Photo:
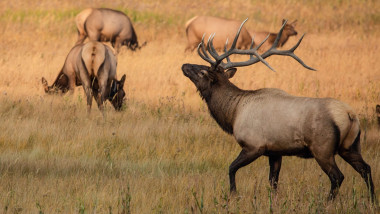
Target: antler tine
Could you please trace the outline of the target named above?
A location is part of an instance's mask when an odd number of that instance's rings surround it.
[[[242,28],[245,23],[248,19],[247,17],[242,23],[239,28],[237,33],[231,46],[230,50],[235,49],[238,38],[240,34]]]
[[[299,62],[301,65],[310,70],[316,71],[317,70],[311,67],[306,65],[299,57],[294,54],[295,49],[299,46],[305,35],[306,34],[303,34],[297,43],[290,49],[288,50],[291,52],[290,56]]]
[[[200,57],[211,64],[214,65],[216,62],[211,59],[208,55],[205,49],[204,44],[204,39],[205,35],[204,33],[201,41],[198,46],[197,51]],[[210,36],[209,39],[210,41]],[[202,51],[203,53],[200,52]]]
[[[269,33],[264,40],[256,47],[256,50],[258,50],[268,39],[270,35]]]
[[[250,48],[248,49],[252,49],[254,44],[254,37],[253,35],[251,42]],[[227,40],[228,42],[228,39]]]
[[[271,55],[276,54],[274,55],[279,55],[290,56],[300,63],[301,65],[310,70],[316,71],[317,70],[311,67],[306,65],[294,52],[298,46],[299,46],[305,35],[304,33],[301,38],[299,40],[293,47],[288,50],[283,50],[281,51],[273,48],[273,49],[271,48],[262,55],[263,58],[265,58]]]
[[[270,49],[274,48],[275,50],[277,46],[281,37],[283,30],[288,20],[285,20],[278,34],[277,35],[277,36],[271,48]]]
[[[224,47],[224,52],[227,52],[228,41],[228,37],[227,39]],[[225,58],[227,59],[227,63],[231,62],[228,56]],[[252,39],[252,44],[250,45],[253,45],[253,41]]]
[[[239,50],[235,48],[237,43],[237,41],[243,26],[248,19],[248,18],[244,20],[240,26],[234,39],[230,49],[227,52],[225,48],[225,53],[221,55],[219,55],[214,47],[213,42],[214,36],[215,38],[215,32],[212,36],[211,34],[211,39],[208,41],[207,48],[211,56],[216,60],[215,64],[212,64],[212,65],[215,69],[220,63],[222,67],[225,67],[226,64],[222,62],[223,60],[223,59],[227,58],[227,63],[230,63],[230,61],[228,57],[229,56],[234,53],[235,50]]]
[[[213,41],[215,34],[211,35],[208,41],[208,45],[207,49],[209,53],[215,60],[214,62],[207,54],[204,46],[204,42],[203,37],[201,42],[198,47],[198,52],[202,58],[211,64],[214,70],[219,64],[225,69],[235,67],[239,67],[251,65],[261,61],[264,64],[273,71],[275,71],[264,59],[272,55],[281,55],[290,56],[300,63],[304,67],[311,70],[316,70],[308,66],[297,56],[293,52],[298,48],[304,36],[304,34],[300,39],[291,49],[287,50],[280,50],[276,49],[277,46],[284,28],[288,20],[285,20],[275,40],[273,45],[266,51],[260,55],[257,51],[267,40],[269,38],[269,34],[257,47],[253,48],[253,39],[249,50],[241,50],[236,48],[236,44],[242,28],[244,24],[248,19],[246,19],[241,25],[235,37],[230,49],[227,51],[228,39],[224,48],[224,53],[219,56],[213,45]],[[231,54],[249,55],[250,59],[246,61],[240,62],[231,62],[229,58]],[[225,59],[227,59],[227,63],[221,62]],[[201,46],[203,54],[199,51]]]
[[[250,55],[250,60],[254,60],[255,58],[252,56],[254,55],[262,62],[273,71],[276,72],[261,56],[257,53],[257,51],[262,45],[269,37],[269,33],[268,35],[257,47],[253,49],[254,41],[254,36],[252,37],[252,41],[250,46],[250,50],[254,50],[256,51],[252,51],[252,55]]]
[[[247,17],[242,23],[239,28],[237,33],[234,39],[230,49],[226,52],[218,57],[218,58],[222,60],[227,57],[234,53],[235,50],[239,50],[237,49],[235,49],[237,41],[243,26],[248,19]]]

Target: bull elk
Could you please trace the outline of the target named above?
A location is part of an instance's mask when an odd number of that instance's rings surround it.
[[[89,40],[106,42],[110,41],[112,45],[116,50],[117,54],[121,46],[124,45],[133,50],[140,48],[146,44],[146,42],[141,46],[139,46],[136,33],[129,17],[125,14],[123,12],[106,8],[89,8],[82,11],[77,15],[75,20],[78,32],[78,39],[76,44],[82,44],[88,36]]]
[[[349,105],[331,98],[316,98],[292,96],[279,89],[265,88],[254,90],[242,90],[229,81],[237,71],[236,67],[248,66],[260,62],[273,69],[264,59],[272,55],[291,56],[307,69],[314,70],[303,62],[294,52],[303,39],[304,34],[295,46],[288,50],[276,49],[287,21],[285,21],[271,48],[260,55],[257,51],[268,37],[253,49],[253,41],[249,50],[236,49],[237,39],[246,20],[241,25],[233,41],[230,49],[224,48],[224,53],[219,55],[213,45],[214,34],[209,38],[206,49],[203,38],[198,47],[198,53],[202,59],[208,62],[211,66],[191,64],[184,64],[182,68],[183,74],[194,83],[201,96],[205,101],[211,115],[222,129],[234,137],[242,149],[239,155],[232,163],[229,168],[230,190],[232,194],[236,192],[235,176],[238,169],[249,164],[261,156],[268,156],[270,168],[269,179],[271,187],[276,190],[283,156],[297,156],[303,158],[314,158],[322,169],[329,176],[331,187],[328,200],[334,199],[344,178],[336,163],[334,158],[337,153],[359,173],[365,181],[370,193],[373,202],[375,198],[375,193],[370,166],[363,160],[360,150],[360,129],[358,117]],[[249,55],[249,60],[241,62],[231,62],[229,56],[234,54]]]
[[[240,23],[236,21],[217,17],[205,16],[196,16],[186,22],[186,33],[188,41],[188,44],[185,51],[193,51],[201,41],[203,33],[207,36],[211,35],[212,33],[216,33],[214,40],[214,44],[217,49],[222,49],[227,38],[232,39],[234,36],[234,32],[240,27]],[[249,46],[251,41],[251,37],[248,31],[243,27],[241,30],[241,34],[237,42],[237,47],[240,48],[247,49]]]
[[[73,93],[75,86],[83,85],[87,97],[88,109],[91,108],[92,95],[94,95],[98,102],[99,108],[103,108],[103,103],[106,99],[110,101],[116,110],[120,110],[124,101],[125,93],[123,88],[126,76],[124,74],[119,82],[117,79],[116,70],[117,61],[112,49],[106,45],[95,41],[93,41],[83,44],[75,45],[70,51],[61,70],[53,84],[49,87],[47,80],[42,76],[42,82],[45,92],[49,94],[61,93],[63,94],[69,91]]]
[[[263,32],[250,32],[251,37],[254,38],[255,42],[258,41],[263,41],[268,35],[269,33],[269,37],[267,40],[261,47],[259,50],[260,52],[264,52],[264,51],[269,49],[273,44],[275,40],[277,37],[277,33]],[[294,36],[298,34],[295,28],[297,20],[296,20],[291,23],[286,23],[284,27],[284,29],[280,37],[277,47],[281,47],[288,41],[289,37]],[[286,19],[282,19],[282,24],[284,24]],[[258,44],[257,42],[256,45]]]

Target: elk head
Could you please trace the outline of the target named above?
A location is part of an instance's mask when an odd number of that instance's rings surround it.
[[[43,76],[41,80],[45,93],[52,94],[56,94],[60,92],[64,94],[65,93],[68,91],[68,77],[64,74],[60,73],[55,82],[50,86],[48,86],[48,82],[47,81]]]
[[[296,60],[307,69],[316,70],[303,63],[303,61],[294,54],[295,49],[299,46],[304,36],[304,34],[295,46],[288,50],[277,50],[276,48],[282,33],[286,25],[287,21],[285,20],[278,34],[274,43],[269,50],[260,55],[257,51],[268,38],[269,36],[257,46],[253,49],[253,38],[250,49],[246,50],[241,50],[236,48],[237,40],[244,23],[248,20],[246,19],[241,25],[229,50],[227,50],[228,38],[226,42],[223,54],[219,55],[213,45],[213,41],[215,34],[211,35],[207,43],[207,52],[204,42],[204,35],[201,42],[198,46],[198,53],[201,58],[211,64],[211,66],[198,65],[192,64],[184,64],[182,67],[183,74],[191,80],[196,86],[202,97],[207,100],[210,95],[212,86],[218,84],[231,84],[228,79],[234,76],[237,67],[239,67],[251,65],[261,61],[263,63],[272,70],[274,70],[264,59],[272,55],[281,55],[290,56]],[[231,62],[229,58],[232,54],[248,55],[250,56],[249,60],[241,62]],[[226,58],[227,62],[223,62]]]
[[[126,75],[124,74],[121,79],[120,81],[114,81],[111,83],[111,87],[110,91],[109,98],[108,98],[112,104],[114,106],[115,110],[120,111],[122,106],[124,102],[125,92],[123,88],[126,77]]]
[[[284,25],[285,23],[284,30],[285,34],[289,36],[293,36],[298,34],[296,30],[295,29],[296,24],[297,20],[293,21],[294,22],[287,24],[287,22],[286,24],[287,20],[283,19],[282,24]]]

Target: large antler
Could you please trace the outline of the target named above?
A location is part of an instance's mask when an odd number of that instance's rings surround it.
[[[316,70],[308,66],[299,58],[294,53],[295,49],[299,46],[305,34],[302,36],[295,46],[288,50],[280,50],[276,49],[282,34],[284,27],[288,21],[285,20],[273,44],[269,50],[260,55],[257,51],[268,38],[269,34],[257,47],[253,48],[253,37],[250,49],[246,50],[237,49],[236,46],[239,35],[242,28],[245,23],[248,19],[244,20],[239,29],[229,50],[227,50],[228,38],[226,42],[224,49],[224,53],[220,56],[215,49],[213,44],[213,40],[215,36],[215,33],[210,36],[207,43],[207,51],[204,44],[204,34],[201,42],[198,46],[198,53],[202,59],[208,62],[212,65],[212,69],[215,69],[218,65],[226,69],[234,67],[239,67],[251,65],[256,63],[260,61],[270,68],[271,70],[275,71],[264,59],[272,55],[279,55],[290,56],[296,60],[302,65],[306,68],[312,70]],[[246,61],[240,62],[231,62],[228,57],[233,54],[249,55],[250,59]],[[207,52],[214,58],[215,60],[211,59]],[[222,62],[226,58],[227,63]]]

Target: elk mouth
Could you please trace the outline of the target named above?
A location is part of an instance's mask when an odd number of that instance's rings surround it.
[[[186,77],[190,78],[191,68],[190,69],[190,64],[183,64],[181,70],[182,68],[183,73]]]

